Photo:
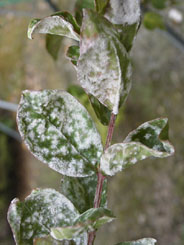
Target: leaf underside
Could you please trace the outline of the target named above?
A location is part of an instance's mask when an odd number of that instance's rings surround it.
[[[72,15],[66,12],[62,12],[58,13],[55,13],[57,14],[41,19],[34,19],[29,23],[28,30],[28,38],[32,39],[36,33],[45,34],[50,34],[54,35],[65,36],[67,37],[75,40],[78,41],[80,40],[80,37],[78,33],[79,32],[79,28],[77,24],[77,23]]]
[[[61,46],[62,38],[61,36],[47,34],[46,37],[46,48],[48,52],[52,57],[55,60],[59,59],[58,58],[59,51]]]
[[[50,234],[50,229],[53,227],[62,226],[66,226],[71,225],[74,219],[80,215],[73,205],[66,197],[52,189],[35,189],[22,203],[18,199],[14,199],[11,204],[8,213],[8,220],[14,235],[15,240],[18,245],[32,245],[34,240],[38,238],[42,238],[45,240],[45,244],[50,244],[49,241],[52,240],[50,237],[44,238]],[[85,234],[80,239],[85,242]],[[44,244],[43,240],[39,241],[40,243],[35,244]],[[55,240],[53,244],[58,244]],[[79,245],[82,243],[78,243]]]
[[[172,145],[168,141],[168,118],[160,118],[145,123],[129,134],[123,143],[115,144],[109,147],[102,156],[101,161],[101,169],[104,174],[109,175],[114,175],[118,172],[123,170],[128,167],[135,164],[138,161],[145,159],[149,157],[158,157],[162,158],[170,156],[174,153],[174,149]]]
[[[97,229],[106,223],[111,222],[115,218],[112,214],[110,210],[102,208],[91,208],[84,213],[82,214],[74,220],[73,226],[67,227],[60,227],[51,229],[51,236],[56,239],[60,240],[65,239],[72,239],[79,236],[85,232],[89,232],[93,231]]]
[[[42,91],[25,91],[23,92],[19,106],[17,118],[19,131],[31,153],[41,161],[47,164],[51,168],[64,175],[76,177],[83,177],[93,175],[102,153],[103,148],[100,137],[90,116],[84,107],[71,95],[65,91],[51,90],[46,90]]]

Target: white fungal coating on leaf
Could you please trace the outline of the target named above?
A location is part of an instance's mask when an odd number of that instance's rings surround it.
[[[110,0],[110,4],[109,2],[110,7],[107,10],[105,17],[109,20],[114,24],[126,24],[131,25],[140,21],[140,17],[141,13],[140,8],[140,0]]]
[[[137,162],[151,156],[155,157],[159,157],[161,158],[170,156],[174,153],[174,149],[172,145],[168,141],[168,122],[167,118],[159,118],[143,124],[135,130],[130,133],[125,140],[124,143],[115,144],[109,147],[104,153],[101,158],[101,162],[100,164],[102,172],[107,175],[114,175],[118,172],[123,170],[131,165],[133,165]]]
[[[77,66],[78,78],[81,85],[86,91],[87,93],[92,95],[95,97],[104,105],[115,114],[118,114],[119,105],[120,101],[120,95],[125,100],[129,92],[130,76],[130,68],[129,57],[124,47],[118,39],[118,34],[108,21],[104,18],[88,11],[84,11],[84,16],[81,34],[80,55]]]
[[[156,245],[154,244],[158,241],[156,239],[152,238],[142,238],[144,239],[135,240],[137,241],[132,241],[124,242],[116,244],[117,245]]]
[[[80,39],[79,35],[75,32],[73,27],[71,23],[70,23],[60,16],[50,16],[41,20],[35,19],[33,19],[29,25],[28,30],[28,38],[32,39],[34,35],[34,34],[38,33],[43,34],[51,34],[63,36],[74,39],[74,40],[79,41]]]
[[[96,165],[102,153],[103,149],[100,136],[97,131],[93,122],[85,108],[72,96],[66,92],[54,90],[45,90],[43,91],[24,91],[20,103],[17,116],[19,131],[30,151],[41,161],[49,165],[49,167],[67,176],[75,176],[82,177],[94,174],[92,170]]]
[[[63,195],[56,191],[52,189],[36,189],[26,198],[24,202],[21,202],[17,200],[13,201],[10,206],[8,215],[8,219],[12,229],[15,231],[16,226],[15,240],[17,244],[33,244],[33,240],[36,238],[41,238],[49,235],[51,227],[66,226],[71,225],[74,219],[79,216],[79,213],[71,202]],[[75,243],[79,245],[81,243]]]

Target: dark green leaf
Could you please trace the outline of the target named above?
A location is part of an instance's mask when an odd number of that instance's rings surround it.
[[[140,126],[129,134],[123,143],[116,144],[109,147],[102,156],[101,161],[101,169],[104,174],[109,175],[114,175],[118,172],[123,170],[128,167],[135,164],[138,161],[152,156],[162,158],[170,156],[174,153],[174,149],[172,145],[168,142],[168,120],[165,118],[159,118],[161,119],[156,119],[145,123]]]
[[[97,182],[97,177],[98,176],[94,175],[93,176],[82,178],[75,178],[64,176],[63,175],[62,182],[61,191],[75,206],[78,209],[80,213],[84,212],[92,207],[93,207]],[[104,181],[104,182],[101,200],[101,207],[106,207],[107,205],[107,180]]]
[[[70,46],[68,49],[66,54],[67,58],[71,59],[70,60],[73,64],[75,67],[77,64],[77,62],[80,54],[80,50],[79,46]]]
[[[56,171],[64,175],[78,177],[83,177],[93,175],[103,150],[101,139],[90,116],[84,107],[71,95],[65,91],[53,90],[46,90],[42,91],[24,91],[20,103],[18,111],[18,124],[19,130],[27,146],[34,156]]]
[[[66,197],[52,189],[35,189],[22,203],[18,199],[14,199],[11,204],[8,213],[8,220],[13,231],[15,240],[18,245],[32,245],[34,239],[44,237],[50,234],[50,230],[52,227],[65,226],[72,225],[73,221],[79,214],[75,207],[73,205]],[[85,242],[85,236],[80,240]]]
[[[144,19],[143,22],[145,27],[150,30],[154,30],[156,28],[164,29],[165,27],[164,21],[162,16],[160,14],[153,12],[148,12],[144,15]]]
[[[111,115],[111,111],[97,100],[94,96],[90,95],[89,94],[89,98],[92,106],[95,112],[97,117],[103,125],[107,126],[109,123]]]
[[[108,3],[109,3],[109,0],[95,0],[96,9],[98,13],[103,13],[105,8],[106,8]]]
[[[48,52],[52,57],[55,60],[57,60],[59,51],[60,49],[61,44],[62,40],[62,37],[60,36],[47,34],[46,37],[46,48]]]
[[[121,37],[121,41],[125,47],[128,52],[130,51],[137,32],[140,25],[140,18],[141,14],[140,7],[140,1],[138,0],[133,0],[135,1],[129,0],[124,1],[120,0],[110,0],[109,3],[108,7],[106,9],[105,17],[115,25]]]
[[[74,220],[73,226],[68,227],[64,227],[52,228],[51,231],[51,236],[56,239],[60,240],[65,239],[71,239],[79,236],[85,232],[90,232],[95,230],[99,228],[103,225],[108,222],[110,222],[115,219],[110,210],[102,208],[91,208]]]
[[[32,39],[34,35],[34,34],[38,33],[45,34],[50,34],[54,35],[65,36],[78,41],[80,40],[80,36],[79,35],[80,29],[77,23],[72,15],[66,12],[58,12],[58,13],[51,15],[53,16],[46,17],[42,19],[34,19],[29,23],[28,30],[28,38]]]
[[[136,241],[124,242],[116,244],[117,245],[154,245],[157,241],[155,239],[151,238],[142,238],[144,239],[140,239]]]
[[[160,9],[164,9],[166,6],[166,0],[151,0],[151,2],[154,8]]]
[[[88,94],[92,95],[97,98],[100,102],[102,104],[115,114],[117,115],[120,101],[120,95],[123,99],[121,100],[125,101],[130,89],[131,80],[130,79],[131,73],[129,56],[124,47],[119,40],[119,34],[111,23],[102,16],[92,11],[85,11],[81,33],[81,37],[80,56],[78,62],[77,70],[78,74],[78,79],[85,90]]]

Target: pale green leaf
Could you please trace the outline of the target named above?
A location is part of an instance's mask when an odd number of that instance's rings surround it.
[[[138,0],[133,0],[135,1],[129,0],[123,0],[125,1],[119,0],[110,0],[109,3],[108,7],[106,8],[105,17],[116,26],[120,35],[121,39],[121,41],[125,47],[127,51],[130,51],[132,46],[139,27],[140,25],[141,14],[140,7],[140,1]]]
[[[101,139],[89,114],[83,106],[71,95],[65,91],[53,90],[44,90],[42,91],[24,91],[21,98],[17,118],[19,131],[31,153],[41,161],[47,164],[51,168],[64,175],[78,177],[83,177],[93,175],[103,150]]]
[[[95,10],[94,0],[76,0],[75,9],[75,15],[76,19],[81,26],[83,16],[82,11],[84,9],[91,9]]]
[[[167,118],[160,118],[145,123],[140,126],[129,134],[123,143],[115,144],[109,147],[102,156],[101,161],[101,169],[104,174],[109,175],[114,175],[118,172],[123,170],[128,167],[135,164],[138,161],[145,159],[149,157],[157,157],[162,158],[170,156],[174,153],[174,149],[172,145],[168,142],[168,122]]]
[[[76,245],[76,242],[73,240],[67,240],[59,241],[54,239],[50,236],[46,236],[46,237],[39,238],[35,238],[33,244],[36,245]],[[81,242],[83,242],[85,241],[81,239]],[[81,245],[80,242],[79,245]]]
[[[49,54],[51,55],[54,60],[57,60],[61,44],[62,40],[62,37],[57,35],[53,35],[47,34],[46,37],[46,48]]]
[[[145,13],[143,22],[145,27],[150,30],[153,30],[157,28],[164,29],[165,27],[164,21],[163,17],[159,14],[154,12],[148,12],[146,13]]]
[[[34,35],[34,34],[38,33],[45,34],[49,34],[63,36],[79,41],[80,40],[80,36],[79,35],[80,29],[77,23],[72,15],[66,12],[59,12],[52,15],[53,16],[46,17],[42,19],[34,19],[29,23],[28,30],[28,38],[32,39]]]
[[[109,0],[95,0],[96,9],[98,13],[103,13],[105,9],[106,8],[108,3],[109,3]]]
[[[155,244],[157,241],[155,239],[151,238],[142,238],[144,239],[140,239],[136,241],[134,241],[124,242],[116,244],[117,245],[155,245]]]
[[[75,67],[77,64],[77,63],[80,53],[79,46],[70,46],[67,51],[66,56],[66,57],[70,59],[70,60],[73,64]]]
[[[82,213],[91,208],[94,204],[95,193],[97,184],[97,176],[96,174],[91,176],[83,178],[75,178],[71,177],[63,176],[62,181],[61,192],[73,203],[80,213]],[[103,189],[101,199],[101,207],[106,207],[107,205],[107,182],[106,178],[103,185]]]
[[[60,240],[65,239],[71,239],[79,236],[85,232],[90,232],[95,230],[99,228],[106,223],[110,222],[115,219],[110,210],[102,208],[91,208],[84,213],[82,214],[74,220],[73,226],[68,227],[64,227],[52,228],[51,231],[51,236],[56,239]]]
[[[18,199],[14,199],[11,204],[8,213],[8,220],[13,231],[16,244],[21,245],[32,245],[35,239],[44,237],[50,234],[50,229],[53,227],[63,226],[67,226],[72,224],[74,219],[80,215],[73,205],[66,197],[52,189],[35,189],[22,203]],[[80,239],[85,242],[85,237],[84,234]],[[79,245],[82,243],[75,243]],[[56,242],[52,244],[57,244]]]
[[[98,99],[100,103],[104,105],[111,111],[117,115],[120,102],[120,96],[124,102],[130,90],[131,79],[130,81],[131,73],[131,68],[130,63],[129,56],[124,47],[119,40],[119,34],[111,23],[102,16],[92,11],[85,11],[83,21],[81,33],[80,54],[77,67],[78,79],[81,84],[81,86],[85,89],[87,93],[92,95]]]

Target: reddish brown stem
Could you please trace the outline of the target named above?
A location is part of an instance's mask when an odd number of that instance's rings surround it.
[[[105,178],[100,171],[99,169],[98,171],[98,179],[96,191],[95,195],[94,204],[94,208],[99,208],[100,206],[100,204],[102,192],[104,180]],[[116,118],[116,114],[115,116],[112,112],[110,122],[109,124],[107,137],[105,146],[105,150],[109,147],[111,142],[114,130],[115,122]],[[88,245],[93,245],[94,243],[95,238],[96,234],[96,231],[95,231],[88,233]]]

